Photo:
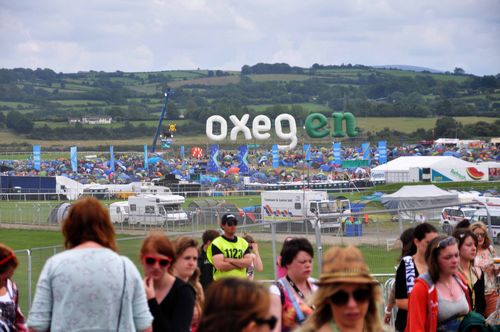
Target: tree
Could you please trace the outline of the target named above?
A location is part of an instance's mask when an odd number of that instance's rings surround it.
[[[455,67],[454,72],[453,70],[454,75],[463,75],[465,74],[465,70],[459,67]]]
[[[34,124],[33,126],[33,121],[21,113],[17,111],[13,110],[15,111],[10,111],[7,116],[6,121],[7,127],[16,131],[16,132],[23,133],[28,133],[32,131]]]

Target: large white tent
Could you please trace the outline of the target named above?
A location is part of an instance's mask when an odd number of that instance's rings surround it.
[[[372,174],[379,174],[384,173],[386,182],[388,183],[409,182],[416,182],[421,181],[420,176],[421,169],[435,169],[464,168],[477,166],[476,164],[450,156],[402,156],[372,169]]]
[[[413,186],[404,186],[394,193],[381,196],[381,202],[387,209],[396,209],[400,210],[400,216],[404,219],[409,219],[414,220],[416,212],[421,212],[429,219],[438,219],[442,208],[428,209],[429,206],[436,205],[447,205],[451,206],[459,204],[458,194],[449,192],[441,189],[433,185],[415,185]],[[409,208],[422,208],[421,210],[415,211],[404,211]]]

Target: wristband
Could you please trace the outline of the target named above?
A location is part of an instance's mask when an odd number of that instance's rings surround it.
[[[385,313],[388,314],[392,314],[392,310],[388,310],[387,306],[385,309]]]

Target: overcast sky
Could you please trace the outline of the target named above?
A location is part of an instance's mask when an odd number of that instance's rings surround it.
[[[487,75],[500,73],[500,0],[250,0],[29,0],[0,0],[0,68],[50,68],[58,72],[76,72],[82,70],[124,71],[128,72],[179,69],[211,69],[238,70],[246,64],[285,62],[292,65],[308,67],[315,63],[323,64],[406,65],[420,66],[445,71],[460,67],[468,73]]]

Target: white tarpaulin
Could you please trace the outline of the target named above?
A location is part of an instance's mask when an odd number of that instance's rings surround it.
[[[449,192],[441,189],[433,185],[417,185],[413,186],[404,186],[396,192],[392,194],[386,194],[381,197],[381,202],[387,209],[399,209],[402,218],[414,220],[416,212],[422,212],[427,219],[438,219],[442,208],[432,209],[425,209],[429,206],[434,205],[442,205],[446,204],[451,206],[459,204],[458,194]],[[423,208],[419,211],[401,211],[409,208]]]

